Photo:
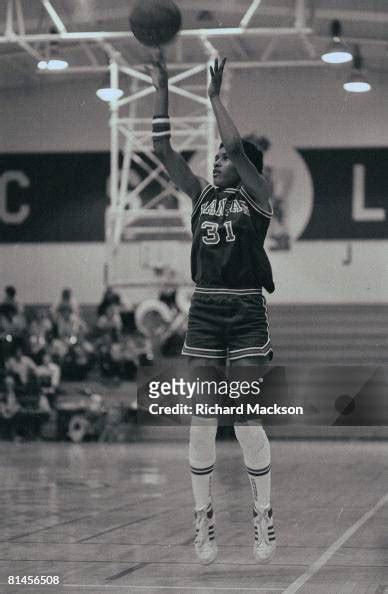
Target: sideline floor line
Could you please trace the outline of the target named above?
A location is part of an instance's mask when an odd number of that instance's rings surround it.
[[[336,541],[307,569],[305,573],[298,578],[284,590],[283,594],[294,594],[314,575],[319,571],[345,542],[364,524],[370,519],[371,519],[376,512],[388,502],[388,493],[378,501],[373,508],[368,511]]]

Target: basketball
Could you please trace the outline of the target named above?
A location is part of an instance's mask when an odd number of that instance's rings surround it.
[[[179,10],[172,0],[137,0],[130,16],[130,27],[137,40],[144,45],[154,47],[168,43],[175,37],[181,26],[181,14]]]

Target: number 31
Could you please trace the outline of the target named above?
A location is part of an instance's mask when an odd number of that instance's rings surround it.
[[[203,242],[207,245],[214,245],[220,242],[219,228],[219,224],[214,222],[208,221],[204,221],[201,226],[201,229],[206,229],[206,235],[202,237]],[[224,224],[226,231],[226,241],[229,242],[235,241],[236,238],[233,232],[232,223],[230,220],[224,222]]]

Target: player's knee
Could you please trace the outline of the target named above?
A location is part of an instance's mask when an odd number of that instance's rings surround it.
[[[190,438],[189,457],[191,466],[199,468],[205,468],[215,463],[215,442],[217,430],[217,424],[211,419],[196,419],[196,422],[193,423],[190,429]]]
[[[244,457],[248,456],[254,458],[258,457],[263,458],[269,458],[270,454],[270,447],[268,439],[264,429],[260,424],[249,425],[245,424],[237,425],[234,426],[236,437],[240,444],[244,453]]]

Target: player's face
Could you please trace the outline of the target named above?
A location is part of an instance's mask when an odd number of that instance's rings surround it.
[[[240,178],[233,164],[227,155],[224,147],[220,147],[218,152],[215,157],[213,169],[213,181],[215,186],[222,188],[232,187],[236,187],[240,182]]]

